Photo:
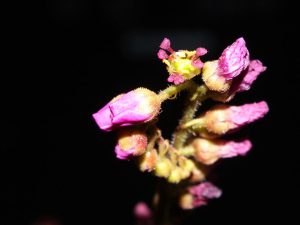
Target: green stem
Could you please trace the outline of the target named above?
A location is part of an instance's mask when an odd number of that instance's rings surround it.
[[[207,90],[207,87],[204,85],[198,86],[197,87],[195,83],[193,83],[193,88],[189,89],[189,93],[185,108],[183,112],[183,115],[179,123],[178,129],[175,132],[173,136],[174,143],[174,147],[178,149],[183,147],[184,144],[188,137],[189,133],[190,132],[186,129],[181,129],[180,127],[193,119],[198,108],[200,104],[205,98]]]
[[[158,95],[160,97],[161,101],[164,101],[169,99],[173,97],[178,93],[182,91],[182,90],[189,89],[195,86],[195,83],[189,80],[183,83],[182,84],[169,86],[169,87],[161,91],[160,92]]]

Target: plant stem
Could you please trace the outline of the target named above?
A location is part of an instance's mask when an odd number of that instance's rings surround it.
[[[207,90],[207,88],[205,85],[197,86],[194,82],[193,84],[193,88],[190,88],[185,108],[183,112],[183,115],[179,123],[179,125],[173,136],[174,143],[174,147],[178,149],[182,147],[187,139],[190,132],[186,129],[181,129],[180,126],[188,122],[193,119],[198,108],[200,104],[205,98]]]
[[[171,225],[171,217],[170,213],[171,207],[170,203],[171,199],[170,191],[170,184],[163,180],[159,180],[158,189],[158,193],[157,191],[158,196],[156,208],[155,213],[155,225]]]
[[[163,101],[164,101],[171,98],[181,91],[186,89],[190,89],[195,86],[195,83],[189,80],[181,84],[177,85],[172,85],[167,88],[163,90],[158,94],[162,102]]]

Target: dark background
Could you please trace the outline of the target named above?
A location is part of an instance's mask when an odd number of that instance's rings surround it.
[[[12,6],[13,12],[7,19],[9,39],[5,44],[10,50],[6,57],[10,72],[3,74],[1,85],[3,93],[1,127],[3,131],[1,137],[1,203],[5,208],[0,224],[31,224],[42,218],[55,218],[65,225],[90,224],[106,224],[107,218],[110,224],[134,224],[132,208],[138,200],[150,201],[155,179],[151,176],[140,173],[133,163],[117,160],[114,154],[115,134],[100,131],[90,116],[117,94],[142,86],[158,91],[167,86],[165,66],[155,57],[162,37],[170,37],[174,49],[194,49],[199,46],[206,47],[210,52],[202,59],[209,60],[217,58],[225,47],[242,35],[245,39],[252,59],[260,59],[268,68],[255,83],[251,90],[236,97],[234,104],[266,100],[270,107],[270,113],[262,120],[244,129],[240,135],[248,135],[255,146],[246,157],[225,160],[215,168],[213,181],[225,191],[222,198],[205,207],[194,211],[184,224],[201,224],[216,223],[233,224],[267,222],[274,219],[288,224],[296,217],[294,204],[298,198],[296,183],[299,168],[298,159],[299,111],[295,109],[299,103],[299,37],[295,34],[299,27],[296,8],[289,1],[251,0],[242,1],[234,0],[225,1],[207,0],[174,2],[170,1],[138,1],[48,0],[38,4]],[[180,115],[180,101],[165,104],[159,122],[168,138]]]

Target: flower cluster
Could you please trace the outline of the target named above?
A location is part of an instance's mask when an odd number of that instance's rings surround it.
[[[246,155],[252,146],[250,140],[243,138],[236,140],[230,139],[230,134],[236,132],[243,127],[265,116],[269,109],[267,103],[263,101],[235,106],[225,104],[235,97],[237,93],[249,90],[255,80],[266,68],[261,61],[251,58],[244,39],[239,38],[225,49],[217,60],[203,62],[200,58],[208,52],[205,48],[200,47],[192,51],[184,50],[174,51],[171,47],[170,39],[164,38],[161,44],[157,56],[166,66],[168,73],[167,81],[174,84],[157,93],[145,88],[139,88],[119,95],[114,98],[97,112],[93,116],[100,129],[107,131],[118,130],[117,144],[115,148],[116,158],[123,160],[135,160],[140,170],[144,172],[150,172],[172,184],[182,184],[177,186],[179,190],[176,198],[181,209],[190,209],[207,204],[209,199],[217,198],[221,196],[222,191],[211,183],[206,181],[207,173],[211,165],[222,159]],[[161,131],[156,125],[158,116],[163,102],[170,99],[175,95],[184,90],[188,92],[186,106],[183,110],[183,116],[174,132],[172,140],[165,139]],[[205,112],[198,114],[198,107],[207,99],[213,99],[217,104]],[[142,204],[136,209],[143,218],[150,216],[150,211]]]

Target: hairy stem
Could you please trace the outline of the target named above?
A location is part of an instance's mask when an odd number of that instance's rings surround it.
[[[193,88],[196,84],[190,80],[178,85],[172,85],[165,89],[161,91],[160,90],[159,96],[162,102],[163,101],[170,99],[175,96],[175,95],[183,90],[188,89],[189,89]]]
[[[206,86],[205,85],[197,86],[194,82],[193,85],[189,90],[188,98],[187,99],[185,108],[183,112],[183,115],[179,123],[178,129],[175,131],[173,135],[174,147],[178,149],[182,147],[187,139],[189,134],[189,131],[185,129],[181,129],[180,127],[193,119],[198,108],[201,103],[205,98],[207,90]]]

